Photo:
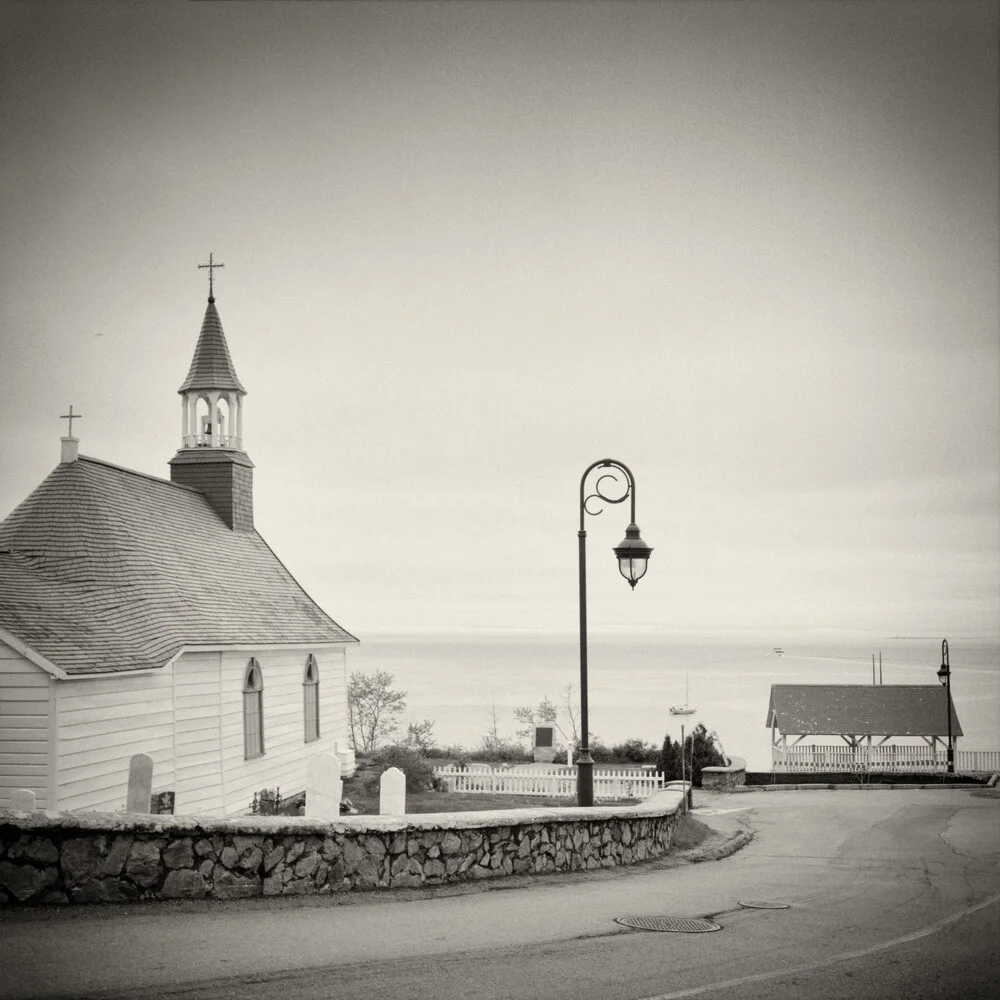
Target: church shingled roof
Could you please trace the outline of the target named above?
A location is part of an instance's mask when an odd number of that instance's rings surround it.
[[[188,373],[178,392],[183,394],[188,391],[206,389],[233,390],[247,394],[235,371],[214,299],[210,297],[190,368]]]
[[[0,525],[0,627],[68,674],[104,673],[164,666],[184,645],[260,647],[264,645],[357,642],[309,597],[257,532],[232,532],[200,493],[187,487],[82,456],[76,462],[60,464]]]
[[[775,725],[779,732],[789,735],[945,736],[947,731],[946,693],[940,685],[882,685],[774,684],[771,689],[766,726]],[[963,736],[962,730],[952,702],[951,719],[953,736]]]

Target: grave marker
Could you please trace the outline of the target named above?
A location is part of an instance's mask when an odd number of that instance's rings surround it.
[[[140,753],[133,756],[130,761],[126,805],[126,812],[149,814],[151,805],[153,762],[149,755]]]
[[[380,790],[380,815],[404,815],[406,810],[406,780],[405,775],[399,768],[390,767],[381,775]]]
[[[12,792],[11,799],[11,806],[14,810],[26,812],[32,812],[36,810],[36,798],[35,794],[32,790],[24,789],[16,789]]]
[[[534,732],[533,757],[534,762],[551,763],[554,759],[556,752],[554,744],[554,727],[548,726],[536,726]]]
[[[156,792],[152,794],[150,812],[154,814],[173,814],[175,805],[175,792],[171,790],[166,791]]]
[[[307,762],[305,816],[331,821],[339,818],[342,787],[340,758],[335,753],[324,752],[313,755]]]

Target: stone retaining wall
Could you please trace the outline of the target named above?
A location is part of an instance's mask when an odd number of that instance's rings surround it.
[[[743,786],[746,781],[746,761],[742,758],[730,757],[728,766],[715,766],[703,767],[701,773],[702,788],[707,790],[726,791]]]
[[[542,873],[613,867],[658,857],[668,852],[683,793],[667,789],[638,806],[495,811],[402,816],[359,816],[328,823],[302,817],[211,818],[43,812],[27,813],[0,810],[0,906],[176,899],[227,899],[425,886],[527,873]]]

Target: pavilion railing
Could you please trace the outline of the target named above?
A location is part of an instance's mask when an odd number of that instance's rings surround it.
[[[859,772],[870,771],[901,772],[944,771],[948,763],[945,748],[913,745],[889,745],[852,748],[846,745],[799,745],[786,748],[772,746],[772,766],[775,771],[788,772]],[[957,750],[955,754],[955,771],[961,773],[1000,771],[1000,750]]]

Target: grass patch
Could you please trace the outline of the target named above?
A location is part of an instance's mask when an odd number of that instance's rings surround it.
[[[537,796],[504,795],[487,793],[461,793],[430,790],[408,794],[406,798],[406,814],[500,810],[524,808],[555,808],[576,805],[574,799]],[[377,789],[373,792],[362,785],[354,789],[351,782],[345,782],[343,796],[362,814],[373,815],[379,813],[379,795]]]
[[[683,814],[673,832],[671,843],[672,847],[679,850],[687,850],[699,846],[711,832],[709,828],[689,814]]]
[[[535,796],[502,795],[486,793],[462,793],[430,791],[407,796],[406,808],[409,813],[480,811],[526,808],[549,808],[576,805],[572,799]],[[376,800],[374,811],[378,812],[378,804]]]
[[[451,792],[430,789],[414,792],[408,792],[406,796],[406,814],[503,810],[527,808],[560,808],[576,806],[576,797],[551,797],[547,796]],[[350,801],[360,814],[375,815],[379,813],[380,797],[378,783],[367,779],[362,771],[355,778],[344,781],[342,798]],[[630,799],[613,803],[617,805],[634,805],[640,800]]]

